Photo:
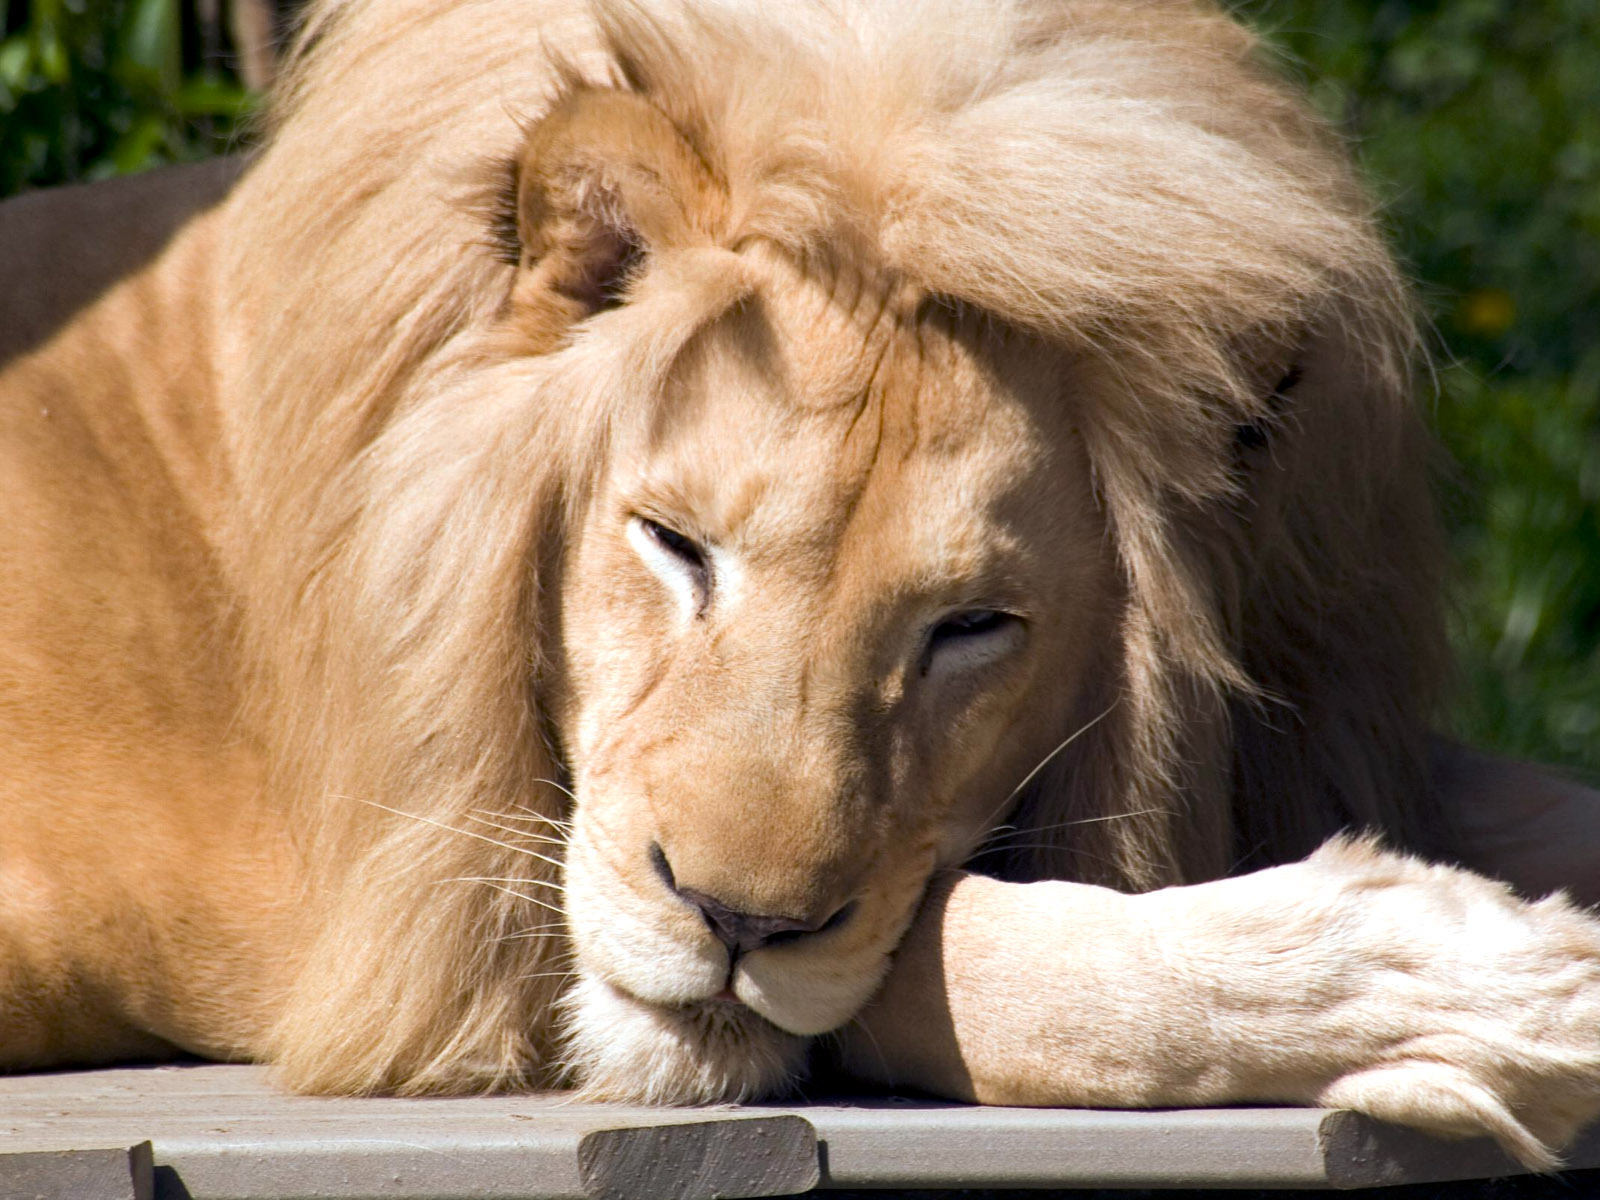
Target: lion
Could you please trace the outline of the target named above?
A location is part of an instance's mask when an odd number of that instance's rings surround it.
[[[1582,789],[1429,745],[1426,723],[1444,668],[1426,435],[1408,397],[1418,344],[1410,298],[1341,151],[1225,14],[1189,0],[954,0],[760,5],[730,0],[330,0],[313,6],[251,158],[20,200],[1,213],[4,505],[0,1062],[13,1069],[187,1053],[271,1062],[287,1087],[321,1093],[447,1093],[576,1084],[588,1096],[688,1104],[781,1095],[817,1060],[870,1079],[988,1103],[1132,1106],[1267,1101],[1336,1104],[1453,1135],[1488,1133],[1536,1168],[1600,1110],[1600,923],[1552,888],[1597,898],[1595,808]]]

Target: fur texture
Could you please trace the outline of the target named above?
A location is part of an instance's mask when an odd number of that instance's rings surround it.
[[[542,553],[589,482],[611,405],[673,352],[672,340],[730,298],[679,287],[630,341],[575,339],[562,360],[489,363],[477,337],[505,296],[510,269],[487,253],[474,182],[517,154],[525,126],[576,87],[621,84],[666,114],[726,190],[725,244],[763,238],[795,257],[858,259],[1061,346],[1096,399],[1083,430],[1126,592],[1115,655],[1099,681],[1109,716],[1055,759],[1024,798],[1016,824],[1040,831],[1000,869],[1147,888],[1296,856],[1350,822],[1420,844],[1439,828],[1425,804],[1419,742],[1437,660],[1433,530],[1419,465],[1425,445],[1406,395],[1412,332],[1406,297],[1340,154],[1255,58],[1246,33],[1206,8],[1171,3],[969,4],[640,9],[631,6],[366,4],[316,9],[274,113],[271,144],[233,197],[223,274],[250,342],[228,391],[253,400],[230,417],[245,627],[281,789],[308,805],[335,919],[316,947],[277,1043],[290,1078],[326,1089],[432,1088],[474,1062],[487,1082],[520,1077],[546,1055],[511,1017],[549,1003],[511,934],[527,923],[508,896],[435,886],[443,876],[517,876],[515,858],[360,805],[403,797],[407,811],[454,827],[513,798],[553,817],[562,811],[522,664],[540,662]],[[488,373],[515,403],[467,400]]]
[[[1560,1165],[1555,1152],[1600,1112],[1600,924],[1557,894],[1531,905],[1484,877],[1385,851],[1369,840],[1334,839],[1305,861],[1216,882],[1133,895],[1056,881],[1017,886],[974,875],[941,877],[930,891],[932,909],[900,949],[895,976],[847,1040],[847,1055],[858,1074],[980,1102],[1098,1106],[1215,1106],[1246,1094],[1264,1101],[1346,1107],[1451,1137],[1487,1134],[1535,1170]],[[1027,988],[997,990],[995,978],[1028,979]]]
[[[1424,484],[1425,439],[1407,397],[1414,338],[1408,298],[1336,144],[1257,60],[1251,37],[1212,7],[1171,0],[883,0],[874,4],[495,0],[332,0],[312,6],[257,154],[227,199],[7,377],[25,458],[38,437],[63,446],[50,510],[26,528],[68,531],[83,463],[103,464],[106,563],[134,545],[155,582],[136,594],[174,650],[152,667],[133,630],[105,678],[48,645],[94,646],[109,606],[95,593],[67,634],[29,616],[8,633],[26,687],[122,714],[81,757],[140,764],[86,790],[69,774],[24,777],[43,829],[59,796],[114,795],[91,819],[160,848],[162,894],[133,923],[161,952],[81,951],[54,900],[23,907],[15,979],[34,980],[12,1064],[133,1053],[159,1043],[273,1060],[292,1087],[336,1093],[462,1091],[582,1079],[595,1094],[697,1101],[779,1091],[802,1067],[803,1040],[846,1021],[877,987],[931,873],[973,855],[1004,879],[1067,878],[1139,892],[1295,858],[1348,825],[1431,851],[1450,848],[1423,773],[1423,735],[1439,661],[1435,531]],[[703,895],[799,934],[731,960],[694,907]],[[96,1013],[109,990],[117,1018],[62,1050],[38,1032],[56,994]],[[68,378],[117,379],[79,398],[80,439],[24,423]],[[64,577],[43,534],[16,594],[44,595]],[[192,736],[162,764],[146,743],[178,713]],[[121,562],[103,591],[132,612],[135,571]],[[133,512],[171,515],[173,553]],[[29,755],[49,759],[52,735],[23,721]],[[177,998],[164,988],[196,957],[207,966]],[[195,956],[192,930],[232,930]],[[218,878],[172,883],[202,858]],[[85,842],[79,869],[114,856]]]

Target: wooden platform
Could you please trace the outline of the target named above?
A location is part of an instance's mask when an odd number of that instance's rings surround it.
[[[334,1100],[289,1096],[273,1089],[261,1067],[186,1065],[0,1078],[0,1197],[4,1200],[361,1200],[402,1197],[430,1200],[687,1200],[785,1195],[816,1188],[1267,1187],[1345,1188],[1513,1174],[1518,1168],[1485,1142],[1442,1142],[1345,1112],[1286,1108],[1127,1112],[988,1108],[896,1100],[842,1104],[674,1110],[576,1104],[557,1094],[452,1100]],[[1576,1148],[1572,1167],[1600,1166],[1599,1127]]]

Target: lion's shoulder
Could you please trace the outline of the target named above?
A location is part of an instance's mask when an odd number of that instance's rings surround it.
[[[95,183],[29,193],[0,205],[0,276],[10,285],[0,291],[0,363],[40,343],[115,283],[154,258],[188,220],[221,200],[240,173],[240,160],[216,160]]]

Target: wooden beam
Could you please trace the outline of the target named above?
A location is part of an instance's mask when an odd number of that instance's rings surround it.
[[[12,1152],[0,1152],[0,1197],[4,1200],[154,1200],[152,1147],[147,1141],[131,1146]]]
[[[126,1148],[153,1144],[154,1200],[395,1200],[688,1200],[785,1195],[810,1189],[1164,1187],[1346,1188],[1519,1174],[1519,1168],[1486,1141],[1445,1142],[1344,1111],[1274,1108],[1136,1112],[997,1108],[890,1099],[818,1104],[676,1109],[580,1104],[561,1094],[438,1099],[338,1099],[288,1095],[275,1089],[263,1067],[198,1065],[0,1077],[0,1198],[36,1194],[50,1200],[149,1200],[151,1149],[144,1150],[144,1175]],[[1600,1167],[1599,1127],[1573,1148],[1571,1167]],[[83,1187],[57,1185],[80,1169]]]

